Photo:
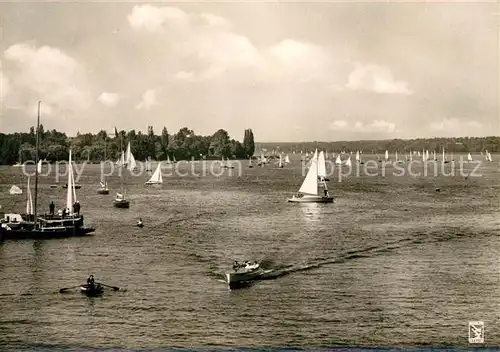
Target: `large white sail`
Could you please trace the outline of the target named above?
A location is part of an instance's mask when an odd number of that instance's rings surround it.
[[[290,160],[288,155],[286,155],[285,159],[285,163],[290,163]]]
[[[445,150],[443,147],[442,152],[442,162],[444,163],[446,160],[445,154]]]
[[[467,159],[468,161],[472,161],[472,157],[470,153],[468,153]]]
[[[318,173],[317,160],[314,156],[311,160],[311,165],[305,178],[299,190],[300,193],[312,195],[318,195]]]
[[[37,172],[40,173],[42,172],[42,160],[39,160],[38,164],[37,165]]]
[[[72,157],[72,153],[71,148],[69,152],[68,172],[67,193],[66,207],[70,213],[68,214],[72,214],[73,210],[73,203],[74,205],[73,198],[73,180]]]
[[[132,153],[130,153],[129,160],[127,162],[127,166],[128,170],[132,170],[131,171],[135,169],[137,165],[134,157]]]
[[[30,184],[30,178],[28,175],[28,180],[27,189],[28,197],[26,207],[26,213],[29,215],[33,215],[34,213],[34,209],[33,204],[31,191]]]
[[[389,154],[387,149],[385,152],[385,160],[388,161],[389,159]]]
[[[146,182],[146,184],[161,184],[163,183],[161,171],[161,162],[159,162],[157,167],[155,171],[149,180],[149,181]]]
[[[319,154],[318,158],[317,171],[318,176],[322,178],[326,178],[326,163],[324,153],[322,150]]]

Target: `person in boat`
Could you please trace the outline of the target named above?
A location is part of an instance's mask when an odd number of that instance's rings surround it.
[[[237,270],[240,266],[240,264],[236,261],[234,261],[233,268],[233,270]]]
[[[80,212],[80,205],[79,201],[76,201],[73,206],[73,212],[77,214],[77,215],[81,215],[79,214]]]
[[[324,197],[329,197],[329,193],[327,189],[324,189]]]
[[[52,201],[49,206],[50,215],[53,216],[54,216],[55,206],[53,201]]]
[[[93,288],[95,285],[94,276],[92,275],[91,274],[87,280],[87,284],[89,288]]]
[[[61,213],[62,217],[65,217],[67,213],[67,212],[66,208],[63,208],[62,211],[62,215]]]
[[[303,194],[299,192],[297,194],[297,198],[302,198],[303,196]]]
[[[142,227],[143,225],[142,218],[139,218],[138,222],[137,220],[137,226]]]

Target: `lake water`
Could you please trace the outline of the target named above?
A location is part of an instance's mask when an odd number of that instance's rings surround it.
[[[500,179],[498,162],[482,163],[478,172],[482,176],[429,176],[393,175],[393,166],[387,166],[386,175],[366,176],[331,176],[330,193],[336,197],[334,204],[290,204],[285,200],[299,189],[303,179],[300,162],[294,159],[292,165],[280,170],[273,166],[248,168],[244,161],[241,176],[236,169],[219,176],[164,175],[162,187],[143,186],[148,175],[125,178],[125,191],[131,202],[130,209],[113,209],[112,201],[121,184],[117,175],[108,178],[110,194],[106,196],[96,194],[100,177],[100,165],[87,165],[79,181],[83,186],[77,193],[87,223],[98,228],[92,237],[37,241],[6,241],[0,245],[0,346],[7,348],[72,348],[249,347],[442,346],[468,347],[468,321],[483,321],[485,325],[485,346],[500,346]],[[235,260],[255,260],[271,271],[266,279],[246,288],[230,291],[222,278]],[[14,183],[25,190],[26,180],[19,168],[0,167],[0,202],[3,211],[24,212],[26,195],[10,196],[7,191]],[[88,298],[75,290],[62,295],[58,289],[83,284],[91,273],[98,281],[120,287],[119,292],[106,291],[102,297]],[[56,180],[51,176],[40,178],[39,207],[46,212],[52,199],[58,208],[65,204],[66,190],[49,188]],[[140,230],[134,225],[140,216],[146,226]],[[474,168],[473,164],[465,164],[465,175]],[[452,164],[444,164],[448,172]]]

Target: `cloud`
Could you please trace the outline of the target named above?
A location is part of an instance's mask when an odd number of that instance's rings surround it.
[[[389,94],[397,94],[410,95],[414,93],[407,88],[408,84],[403,81],[396,81],[393,76],[392,72],[388,68],[371,64],[366,65],[359,65],[349,74],[348,81],[346,88],[353,90],[362,90],[371,91],[376,93]]]
[[[349,128],[347,121],[343,120],[335,120],[330,123],[330,129],[335,130],[344,130]]]
[[[99,102],[108,107],[113,107],[117,105],[120,99],[120,98],[119,94],[115,93],[112,93],[104,92],[97,98]]]
[[[396,124],[383,120],[374,120],[370,123],[366,124],[360,121],[356,121],[352,126],[347,121],[343,120],[334,120],[330,125],[330,129],[335,130],[339,130],[343,131],[348,130],[355,132],[366,133],[388,133],[395,132],[396,128]]]
[[[457,118],[445,118],[440,121],[432,123],[430,127],[432,131],[437,132],[441,135],[452,135],[450,136],[461,134],[471,135],[476,135],[481,132],[483,125],[479,122],[474,120],[464,121]]]
[[[167,25],[171,27],[176,26],[181,27],[185,27],[189,25],[190,20],[189,16],[183,11],[174,7],[157,7],[149,5],[135,5],[132,11],[127,17],[128,21],[132,28],[137,29],[143,29],[152,32],[160,32],[166,29]]]
[[[79,62],[59,49],[47,46],[37,48],[24,44],[13,44],[4,53],[4,57],[15,64],[15,68],[10,76],[17,93],[29,99],[27,109],[31,109],[34,101],[41,100],[48,111],[77,110],[87,108],[91,103],[83,70]]]
[[[157,101],[156,94],[155,90],[147,90],[147,91],[143,93],[141,102],[137,103],[136,109],[144,109],[148,110],[157,105]]]
[[[174,75],[174,78],[178,80],[190,80],[194,78],[194,73],[191,71],[188,72],[184,71],[180,71]]]

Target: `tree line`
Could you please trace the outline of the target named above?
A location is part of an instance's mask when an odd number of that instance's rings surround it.
[[[488,137],[467,137],[445,138],[425,138],[405,140],[401,139],[383,140],[340,141],[336,142],[299,142],[277,143],[257,143],[257,149],[260,154],[261,149],[264,153],[281,152],[290,153],[295,151],[296,153],[314,151],[314,149],[336,152],[347,151],[345,152],[361,150],[364,153],[382,154],[387,150],[391,152],[399,151],[397,152],[421,151],[425,149],[431,151],[441,152],[443,148],[448,152],[460,153],[473,152],[479,152],[487,150],[492,153],[500,152],[500,137],[494,136]]]
[[[70,147],[72,151],[72,158],[76,161],[87,161],[96,163],[108,159],[117,160],[130,141],[132,153],[137,160],[167,160],[167,158],[179,160],[187,160],[205,158],[234,158],[239,159],[251,157],[255,152],[254,137],[252,129],[245,129],[242,143],[231,138],[226,130],[220,129],[211,136],[198,135],[186,127],[182,128],[175,134],[169,134],[167,128],[163,128],[160,135],[155,134],[152,126],[148,126],[147,134],[133,130],[127,132],[123,130],[109,134],[102,130],[96,134],[87,133],[83,134],[78,133],[76,137],[68,137],[65,133],[59,132],[54,129],[45,131],[43,125],[40,125],[39,134],[39,158],[52,162],[63,160],[68,160]],[[36,146],[36,137],[35,128],[31,127],[28,133],[0,134],[0,164],[8,165],[29,160],[35,160]]]

